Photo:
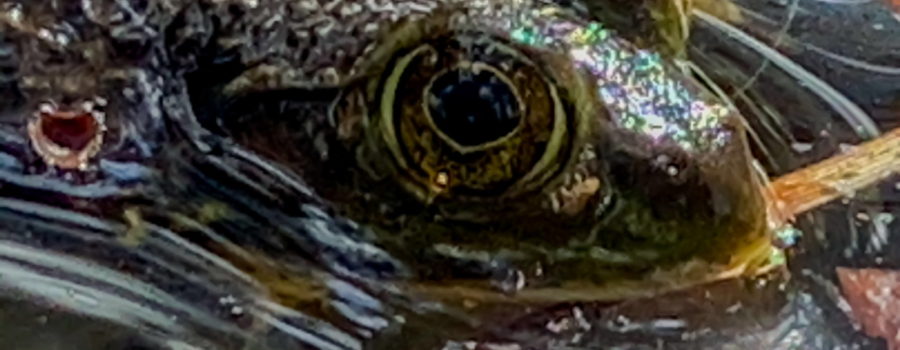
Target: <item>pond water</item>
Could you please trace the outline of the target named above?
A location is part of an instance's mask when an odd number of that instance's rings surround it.
[[[342,217],[378,218],[411,208],[409,203],[375,210],[365,205],[369,199],[341,192],[346,173],[302,163],[309,158],[279,156],[295,146],[283,136],[312,138],[299,151],[341,161],[344,156],[315,138],[329,125],[352,125],[334,132],[353,140],[354,120],[330,120],[336,111],[356,111],[362,103],[342,89],[337,61],[351,64],[355,41],[329,43],[343,48],[324,58],[312,49],[321,43],[277,29],[329,21],[318,17],[285,19],[321,5],[316,1],[234,1],[230,2],[124,1],[43,2],[0,1],[0,228],[0,349],[647,349],[888,349],[886,341],[859,328],[838,278],[838,267],[900,269],[899,176],[803,215],[778,237],[785,249],[784,265],[758,276],[723,280],[648,297],[655,289],[593,290],[620,298],[586,298],[581,285],[563,283],[548,292],[528,294],[531,287],[584,272],[539,265],[527,271],[514,263],[528,248],[489,255],[428,241],[444,231],[420,239],[377,240],[379,232]],[[885,1],[736,0],[731,17],[695,15],[685,59],[703,72],[694,77],[712,86],[740,111],[749,128],[751,150],[761,171],[773,178],[846,151],[900,125],[900,15]],[[486,79],[490,91],[456,93],[448,88],[436,95],[506,100],[492,116],[515,119],[521,111],[542,110],[537,97],[512,101],[500,68],[488,67],[451,78],[475,85]],[[343,24],[387,19],[354,15],[382,7],[389,15],[429,12],[432,1],[334,1]],[[70,125],[62,131],[80,140],[76,154],[59,155],[52,147],[35,147],[38,133],[28,121],[48,117],[44,125]],[[439,190],[460,180],[479,193],[499,175],[490,171],[459,179],[439,170],[433,180]],[[507,46],[447,40],[447,52],[466,49],[489,61],[493,55],[508,55]],[[315,89],[297,84],[299,72],[281,70],[274,62],[308,63]],[[251,92],[237,103],[218,94],[250,86],[280,87],[272,93]],[[440,280],[462,270],[489,285]],[[599,249],[604,261],[630,261],[635,257]],[[385,224],[403,231],[422,222],[403,218]],[[439,247],[439,260],[405,244]],[[411,56],[405,63],[428,72],[429,61]],[[620,278],[634,271],[597,272],[597,278]],[[246,74],[246,61],[273,64]],[[393,93],[400,96],[420,81],[412,78]],[[579,180],[578,190],[598,192],[592,182]],[[349,35],[365,39],[370,33],[363,24]],[[249,14],[270,20],[248,23],[237,20]],[[513,65],[527,85],[527,64]],[[555,23],[554,30],[575,31],[573,23]],[[535,221],[534,225],[555,232],[567,229]],[[517,132],[470,135],[498,139]],[[52,13],[71,20],[56,22],[42,17]],[[575,200],[557,205],[566,208],[588,205]],[[463,230],[484,222],[459,220]],[[454,219],[435,215],[426,224]],[[334,208],[340,200],[360,205]],[[234,43],[244,34],[256,41]],[[116,40],[77,41],[94,36]],[[524,30],[510,36],[525,41]],[[607,32],[583,30],[585,36]],[[528,96],[543,96],[539,87]]]

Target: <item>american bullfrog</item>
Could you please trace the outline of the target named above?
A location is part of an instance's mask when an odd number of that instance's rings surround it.
[[[614,26],[619,3],[536,0],[352,0],[56,1],[5,1],[0,9],[0,223],[4,254],[0,269],[13,279],[3,285],[75,313],[135,327],[164,345],[219,348],[423,349],[470,337],[489,319],[537,306],[575,302],[610,302],[650,296],[706,282],[753,273],[766,264],[771,249],[762,176],[753,165],[744,124],[735,109],[714,97],[679,59],[680,52],[643,21]]]

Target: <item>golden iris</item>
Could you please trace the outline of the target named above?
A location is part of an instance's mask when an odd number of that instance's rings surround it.
[[[371,120],[368,135],[386,146],[396,165],[401,182],[421,198],[430,200],[439,195],[469,199],[490,198],[521,193],[538,188],[563,170],[575,147],[575,135],[586,109],[578,95],[586,91],[570,63],[546,52],[514,43],[504,38],[473,30],[445,27],[424,29],[411,26],[397,31],[401,37],[383,49],[385,60],[376,83],[370,89]]]

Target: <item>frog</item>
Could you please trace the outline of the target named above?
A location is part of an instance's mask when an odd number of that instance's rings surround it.
[[[314,348],[433,348],[445,337],[458,339],[477,330],[479,316],[511,313],[530,306],[589,301],[606,302],[652,296],[708,282],[754,274],[765,266],[771,249],[763,176],[754,167],[744,124],[736,110],[716,98],[680,61],[675,37],[654,32],[652,22],[616,21],[611,9],[635,4],[549,0],[94,0],[76,1],[4,1],[0,14],[0,226],[5,241],[23,251],[50,250],[68,266],[92,266],[129,283],[106,280],[98,290],[110,295],[125,289],[137,305],[153,305],[207,339],[209,348],[240,348],[258,334],[277,329]],[[176,328],[171,322],[145,315],[140,319],[162,335]],[[447,318],[444,330],[421,329],[435,314]],[[80,311],[113,321],[117,318],[95,308]],[[75,272],[74,285],[100,277]],[[12,287],[50,298],[37,289],[13,283]],[[125,285],[157,291],[148,295]]]

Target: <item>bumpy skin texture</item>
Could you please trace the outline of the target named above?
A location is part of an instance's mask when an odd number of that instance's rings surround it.
[[[147,303],[180,317],[179,323],[219,346],[237,346],[275,323],[262,316],[268,310],[250,301],[262,294],[312,316],[273,312],[280,318],[320,317],[335,322],[337,326],[303,326],[335,348],[359,348],[366,337],[378,346],[397,341],[391,335],[415,333],[415,318],[436,311],[411,301],[402,286],[421,282],[460,283],[482,290],[516,290],[527,276],[530,288],[567,286],[572,281],[600,285],[623,279],[644,279],[645,274],[694,260],[728,266],[735,251],[763,236],[761,202],[740,126],[732,116],[718,120],[715,129],[726,135],[724,143],[700,151],[675,143],[656,142],[652,135],[625,126],[615,113],[598,109],[583,127],[560,173],[542,189],[511,201],[506,198],[473,205],[463,220],[443,220],[467,208],[423,204],[396,184],[391,173],[374,179],[357,156],[371,110],[368,82],[380,76],[368,59],[389,40],[396,22],[426,19],[443,10],[461,14],[488,32],[515,29],[518,15],[550,4],[521,1],[342,1],[294,0],[194,1],[10,1],[0,4],[0,211],[0,233],[9,243],[91,262],[149,284],[191,305],[144,300],[134,291],[123,299]],[[106,134],[103,148],[83,170],[63,170],[48,165],[33,150],[25,127],[42,101],[74,105],[100,96],[105,100]],[[473,321],[466,320],[410,343],[413,349],[443,336],[462,337]],[[223,295],[234,295],[257,313],[236,314],[230,303],[219,303]],[[149,317],[143,321],[162,334],[179,333],[173,326]],[[582,18],[591,16],[581,5],[556,4]],[[93,288],[112,294],[124,287],[105,280]],[[360,289],[380,297],[386,304],[368,305]],[[215,253],[243,271],[227,269],[223,260],[197,250]],[[328,348],[308,339],[307,346]],[[408,317],[400,323],[394,314]]]

